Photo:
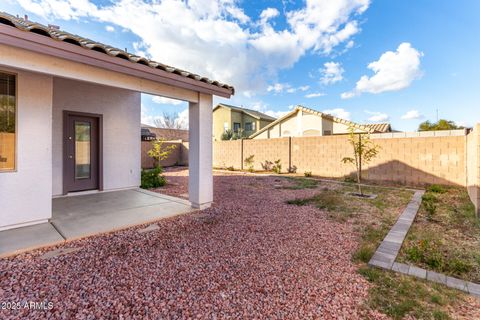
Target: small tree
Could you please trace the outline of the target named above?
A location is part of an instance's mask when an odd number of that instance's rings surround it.
[[[179,116],[178,112],[169,113],[167,112],[163,112],[163,116],[154,120],[154,123],[157,128],[176,129],[188,129],[186,124],[184,122]]]
[[[176,147],[176,145],[172,145],[164,147],[163,144],[164,146],[165,141],[162,139],[157,139],[152,142],[152,149],[150,149],[147,153],[149,157],[153,158],[154,160],[155,167],[160,167],[160,161],[167,159],[168,157]]]
[[[349,163],[355,165],[356,170],[357,182],[359,194],[363,195],[361,184],[362,180],[362,169],[365,163],[367,164],[378,155],[380,147],[372,142],[369,135],[361,134],[355,134],[355,127],[349,126],[349,137],[348,141],[352,144],[354,157],[344,157],[341,161],[344,163]]]
[[[224,131],[221,136],[221,140],[232,140],[234,134],[232,130],[228,129]]]
[[[249,172],[254,172],[254,155],[250,155],[249,157],[245,158],[244,163],[247,168]]]

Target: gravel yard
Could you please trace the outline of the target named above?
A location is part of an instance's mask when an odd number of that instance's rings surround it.
[[[214,176],[215,205],[210,209],[160,221],[159,229],[143,233],[138,232],[143,226],[72,242],[56,248],[81,248],[81,250],[49,259],[41,259],[41,255],[55,248],[39,250],[14,257],[0,260],[0,302],[53,302],[52,310],[0,310],[0,319],[34,318],[82,319],[117,318],[130,319],[183,319],[187,318],[220,319],[224,318],[337,319],[383,319],[388,317],[366,307],[370,283],[357,272],[358,267],[352,261],[352,255],[359,245],[359,236],[353,223],[338,222],[327,217],[327,213],[313,206],[286,205],[286,200],[314,196],[318,189],[301,189],[297,190],[280,188],[291,183],[288,179],[221,173]],[[171,170],[167,172],[169,186],[158,191],[185,197],[187,190],[186,170]],[[321,184],[318,188],[335,188],[334,184]]]

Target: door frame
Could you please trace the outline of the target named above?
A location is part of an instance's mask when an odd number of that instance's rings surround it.
[[[63,135],[62,146],[63,150],[62,155],[63,155],[62,164],[62,175],[63,195],[68,195],[68,188],[65,177],[66,177],[68,173],[66,163],[68,156],[66,145],[67,138],[68,134],[67,121],[69,116],[82,116],[94,118],[97,118],[98,122],[98,186],[98,190],[103,192],[103,115],[99,114],[80,112],[75,111],[63,110]]]

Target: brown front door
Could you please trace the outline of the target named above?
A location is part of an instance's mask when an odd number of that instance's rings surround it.
[[[97,116],[78,113],[65,112],[64,121],[64,180],[64,193],[79,191],[92,190],[100,188],[99,180],[100,172],[100,135],[101,117]]]

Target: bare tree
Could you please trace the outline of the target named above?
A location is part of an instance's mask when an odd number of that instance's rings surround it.
[[[154,123],[157,128],[178,129],[185,129],[185,124],[179,117],[178,113],[176,112],[171,113],[165,112],[163,112],[163,116],[154,120]]]

